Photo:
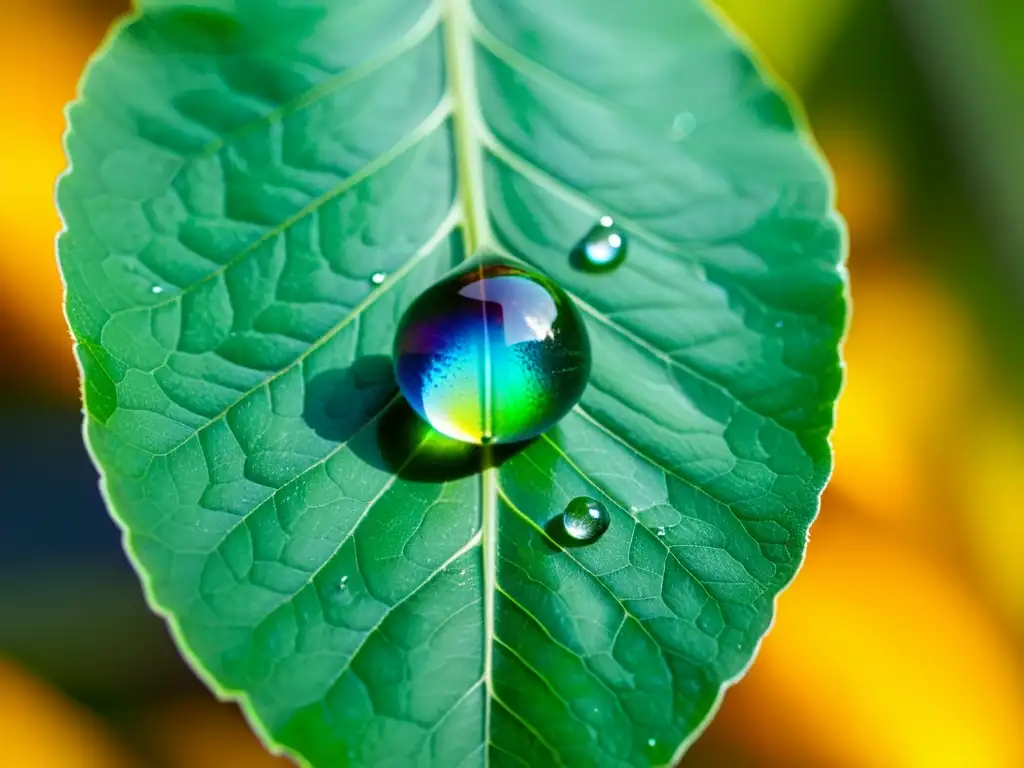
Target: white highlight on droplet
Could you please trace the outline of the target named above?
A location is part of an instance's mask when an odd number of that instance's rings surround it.
[[[152,286],[151,291],[154,294],[161,294],[164,290],[163,286],[156,285]]]
[[[388,277],[387,273],[383,272],[376,272],[370,278],[371,282],[375,285],[381,285]]]
[[[611,234],[608,238],[608,242],[612,248],[619,248],[622,244],[622,237],[618,234]]]
[[[613,226],[614,222],[611,216],[606,215],[601,217],[599,221],[602,227],[609,227]]]

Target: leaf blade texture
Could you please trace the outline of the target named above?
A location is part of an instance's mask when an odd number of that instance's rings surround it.
[[[152,603],[209,686],[242,702],[265,742],[316,765],[667,765],[699,734],[727,684],[743,672],[772,618],[774,597],[795,575],[832,461],[827,439],[842,375],[837,348],[845,322],[843,235],[826,172],[786,99],[699,2],[581,0],[184,3],[143,2],[91,65],[69,117],[69,170],[57,192],[66,227],[59,246],[70,323],[83,373],[87,436],[111,507]],[[578,407],[541,439],[499,458],[406,434],[387,359],[395,323],[408,303],[460,261],[480,253],[519,258],[552,276],[573,295],[587,320],[595,356],[591,384]],[[604,214],[629,236],[629,259],[614,275],[597,277],[573,270],[568,255],[576,241]],[[601,498],[613,516],[609,532],[590,547],[566,547],[551,524],[576,494]]]

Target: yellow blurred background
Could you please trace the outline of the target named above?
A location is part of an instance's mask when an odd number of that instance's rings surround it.
[[[761,46],[774,69],[804,98],[815,132],[838,177],[840,207],[849,222],[855,319],[846,349],[848,383],[839,411],[836,472],[814,529],[805,568],[779,602],[778,618],[749,676],[729,693],[716,721],[683,762],[685,766],[1024,767],[1024,244],[1024,3],[1013,0],[719,0],[724,11]],[[79,443],[77,379],[63,318],[52,242],[59,225],[52,201],[52,184],[62,169],[63,105],[72,97],[82,66],[124,4],[118,0],[6,0],[0,34],[0,498],[0,768],[255,768],[285,764],[265,754],[233,707],[216,704],[184,668],[160,623],[147,612],[94,491],[94,477]]]

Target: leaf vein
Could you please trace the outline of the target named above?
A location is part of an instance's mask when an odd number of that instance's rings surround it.
[[[442,99],[431,113],[413,130],[387,150],[312,200],[305,206],[263,234],[215,269],[194,282],[182,287],[176,292],[170,293],[161,301],[147,305],[145,309],[152,310],[177,302],[201,286],[217,278],[244,261],[264,245],[288,231],[295,225],[392,163],[396,159],[419,145],[445,122],[452,110],[448,99]]]
[[[538,743],[542,745],[553,757],[556,765],[563,768],[567,768],[559,753],[550,744],[536,729],[532,724],[527,721],[524,717],[514,710],[508,705],[492,690],[490,696],[491,699],[504,709],[508,713],[537,739]],[[492,746],[504,752],[509,752],[492,742],[490,742]],[[516,759],[526,765],[526,763],[516,756]]]
[[[516,506],[499,485],[497,491],[499,496],[505,504],[548,542],[564,554],[583,571],[588,574],[602,587],[625,614],[629,616],[658,649],[663,658],[665,672],[671,680],[672,673],[667,661],[668,654],[672,652],[657,640],[646,625],[634,614],[627,607],[623,602],[597,574],[573,555],[571,551],[553,539],[543,528]]]
[[[401,606],[418,595],[420,591],[441,574],[448,566],[480,543],[480,533],[479,531],[464,545],[452,555],[437,569],[406,595],[388,607],[374,624],[364,634],[361,640],[349,655],[347,660],[339,671],[326,686],[327,691],[331,690],[351,667],[360,652],[372,636],[376,634],[385,621]]]
[[[533,613],[524,606],[507,591],[499,585],[495,588],[499,593],[536,625],[553,644],[580,660],[584,668],[595,681],[609,693],[616,706],[627,718],[631,719],[622,707],[621,703],[618,697],[605,680],[589,666],[580,654],[555,637],[544,623]],[[614,638],[609,651],[614,647]]]
[[[397,270],[376,290],[368,294],[366,298],[349,313],[312,343],[295,359],[279,370],[272,373],[235,399],[218,414],[199,427],[195,428],[195,432],[176,446],[153,456],[166,456],[179,449],[196,435],[223,419],[230,411],[251,396],[303,363],[313,352],[322,347],[352,322],[357,322],[360,315],[390,290],[408,273],[423,260],[431,255],[441,243],[445,237],[453,231],[459,219],[458,209],[453,208],[434,234]]]
[[[212,140],[197,153],[185,159],[195,159],[211,156],[240,137],[258,128],[268,127],[317,103],[324,98],[362,80],[397,60],[424,40],[437,28],[438,16],[435,5],[431,4],[416,22],[379,53],[337,73],[259,118],[242,125],[225,135]]]

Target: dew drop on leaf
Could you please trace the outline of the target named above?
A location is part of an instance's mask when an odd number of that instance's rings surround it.
[[[627,254],[627,242],[625,234],[616,226],[611,216],[603,216],[580,241],[572,252],[572,262],[580,269],[591,272],[606,272],[614,270],[624,262]]]
[[[690,112],[685,111],[677,114],[673,120],[670,132],[670,136],[673,141],[680,141],[685,139],[691,135],[695,129],[697,124],[696,117]]]
[[[158,285],[153,285],[150,291],[154,294],[160,294],[164,291],[163,287],[162,287]]]
[[[589,543],[597,540],[608,529],[610,522],[610,516],[607,509],[600,501],[587,497],[577,497],[568,504],[563,512],[562,521],[566,532],[572,539]]]
[[[380,285],[384,283],[388,276],[387,273],[378,271],[372,274],[370,280],[373,285]]]
[[[666,535],[666,531],[664,527],[662,527],[658,529],[657,534],[658,537],[663,537]]]
[[[591,366],[590,345],[584,322],[569,296],[550,279],[523,266],[495,260],[477,261],[434,284],[413,302],[399,323],[394,346],[395,379],[410,406],[436,430],[454,439],[473,444],[511,443],[533,438],[556,423],[578,402],[587,384]]]

